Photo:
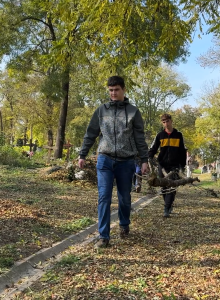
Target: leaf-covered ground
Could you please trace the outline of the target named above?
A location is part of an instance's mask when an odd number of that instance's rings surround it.
[[[142,210],[132,215],[131,232],[128,238],[123,240],[119,238],[118,226],[114,227],[112,231],[111,246],[100,250],[94,249],[94,243],[76,246],[67,251],[59,263],[23,293],[16,296],[17,300],[41,299],[66,300],[93,299],[97,300],[114,299],[126,300],[130,299],[167,300],[175,299],[182,300],[201,299],[215,300],[220,299],[220,199],[212,196],[201,188],[185,186],[178,189],[173,215],[169,218],[163,218],[163,204],[161,196],[157,198]]]
[[[97,221],[97,189],[95,185],[88,181],[77,181],[69,182],[66,180],[60,180],[53,174],[46,176],[45,169],[27,169],[6,167],[0,166],[0,180],[1,184],[0,189],[0,274],[4,273],[12,266],[14,262],[23,259],[40,250],[40,249],[49,247],[54,243],[62,240],[68,236]],[[114,191],[112,209],[117,209],[117,199],[115,189]],[[132,193],[132,201],[139,199],[139,194]]]

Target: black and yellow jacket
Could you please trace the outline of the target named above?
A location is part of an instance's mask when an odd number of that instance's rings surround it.
[[[165,168],[179,167],[184,168],[186,164],[186,150],[183,139],[182,133],[178,131],[174,128],[172,133],[170,135],[164,130],[158,133],[149,150],[149,158],[153,158],[154,156],[157,152],[160,146],[160,152],[158,156],[158,161],[161,166]]]

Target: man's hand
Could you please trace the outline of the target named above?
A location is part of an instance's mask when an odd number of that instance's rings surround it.
[[[148,163],[142,163],[142,165],[141,169],[142,175],[143,175],[150,172],[150,171]]]
[[[79,168],[84,168],[86,160],[84,159],[79,159],[78,164]]]

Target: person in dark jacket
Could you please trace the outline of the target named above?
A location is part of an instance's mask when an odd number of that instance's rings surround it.
[[[186,163],[186,150],[183,139],[182,133],[177,130],[178,129],[173,128],[173,123],[172,118],[170,114],[165,113],[161,116],[161,120],[164,128],[162,131],[157,134],[149,150],[149,158],[153,158],[157,152],[160,147],[160,151],[158,156],[159,170],[159,177],[162,178],[164,177],[163,169],[167,174],[171,171],[180,170],[180,169],[184,170]],[[164,217],[169,217],[172,211],[176,193],[175,189],[162,188],[162,193],[164,200],[165,204],[164,213]],[[178,179],[178,175],[174,173],[172,178],[173,180]]]
[[[120,229],[120,235],[122,238],[128,235],[129,231],[131,204],[131,196],[132,180],[135,169],[135,157],[139,155],[142,165],[142,172],[143,174],[149,171],[148,164],[148,148],[145,141],[143,121],[139,109],[130,104],[128,98],[125,97],[125,88],[124,79],[119,76],[113,76],[108,79],[107,84],[110,96],[110,101],[102,105],[96,109],[91,119],[86,132],[80,152],[79,167],[83,168],[85,164],[85,159],[90,149],[99,135],[97,166],[98,190],[99,195],[98,204],[98,229],[100,235],[96,247],[108,247],[110,236],[110,208],[114,178],[116,181],[119,204],[118,212]]]

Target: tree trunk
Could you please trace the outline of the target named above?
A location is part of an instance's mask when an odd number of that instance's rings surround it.
[[[3,126],[2,113],[0,109],[0,144],[1,146],[5,144],[5,140],[4,135]]]
[[[53,147],[54,140],[53,129],[53,122],[52,118],[53,114],[53,107],[54,109],[53,101],[49,98],[51,97],[47,96],[46,109],[47,114],[48,118],[47,133],[47,145],[51,147]]]
[[[27,135],[27,131],[28,129],[27,124],[24,129],[23,142],[24,147],[26,145],[28,140]]]
[[[13,103],[9,96],[6,96],[7,99],[9,103],[11,111],[10,124],[10,144],[13,145],[14,141],[14,118],[13,114],[14,116],[13,109]]]
[[[30,152],[32,152],[33,142],[33,127],[31,124],[30,129],[30,139],[29,146]]]
[[[54,157],[57,158],[62,158],[63,147],[65,139],[65,131],[67,115],[68,107],[69,86],[69,79],[70,81],[69,74],[69,66],[64,72],[62,80],[63,80],[62,85],[63,94],[63,98],[61,102],[61,105],[59,119],[57,134],[56,139],[56,143]]]
[[[53,133],[52,129],[49,129],[47,134],[48,136],[48,146],[53,147]]]
[[[2,113],[0,110],[0,130],[3,135],[3,122],[2,117]]]

